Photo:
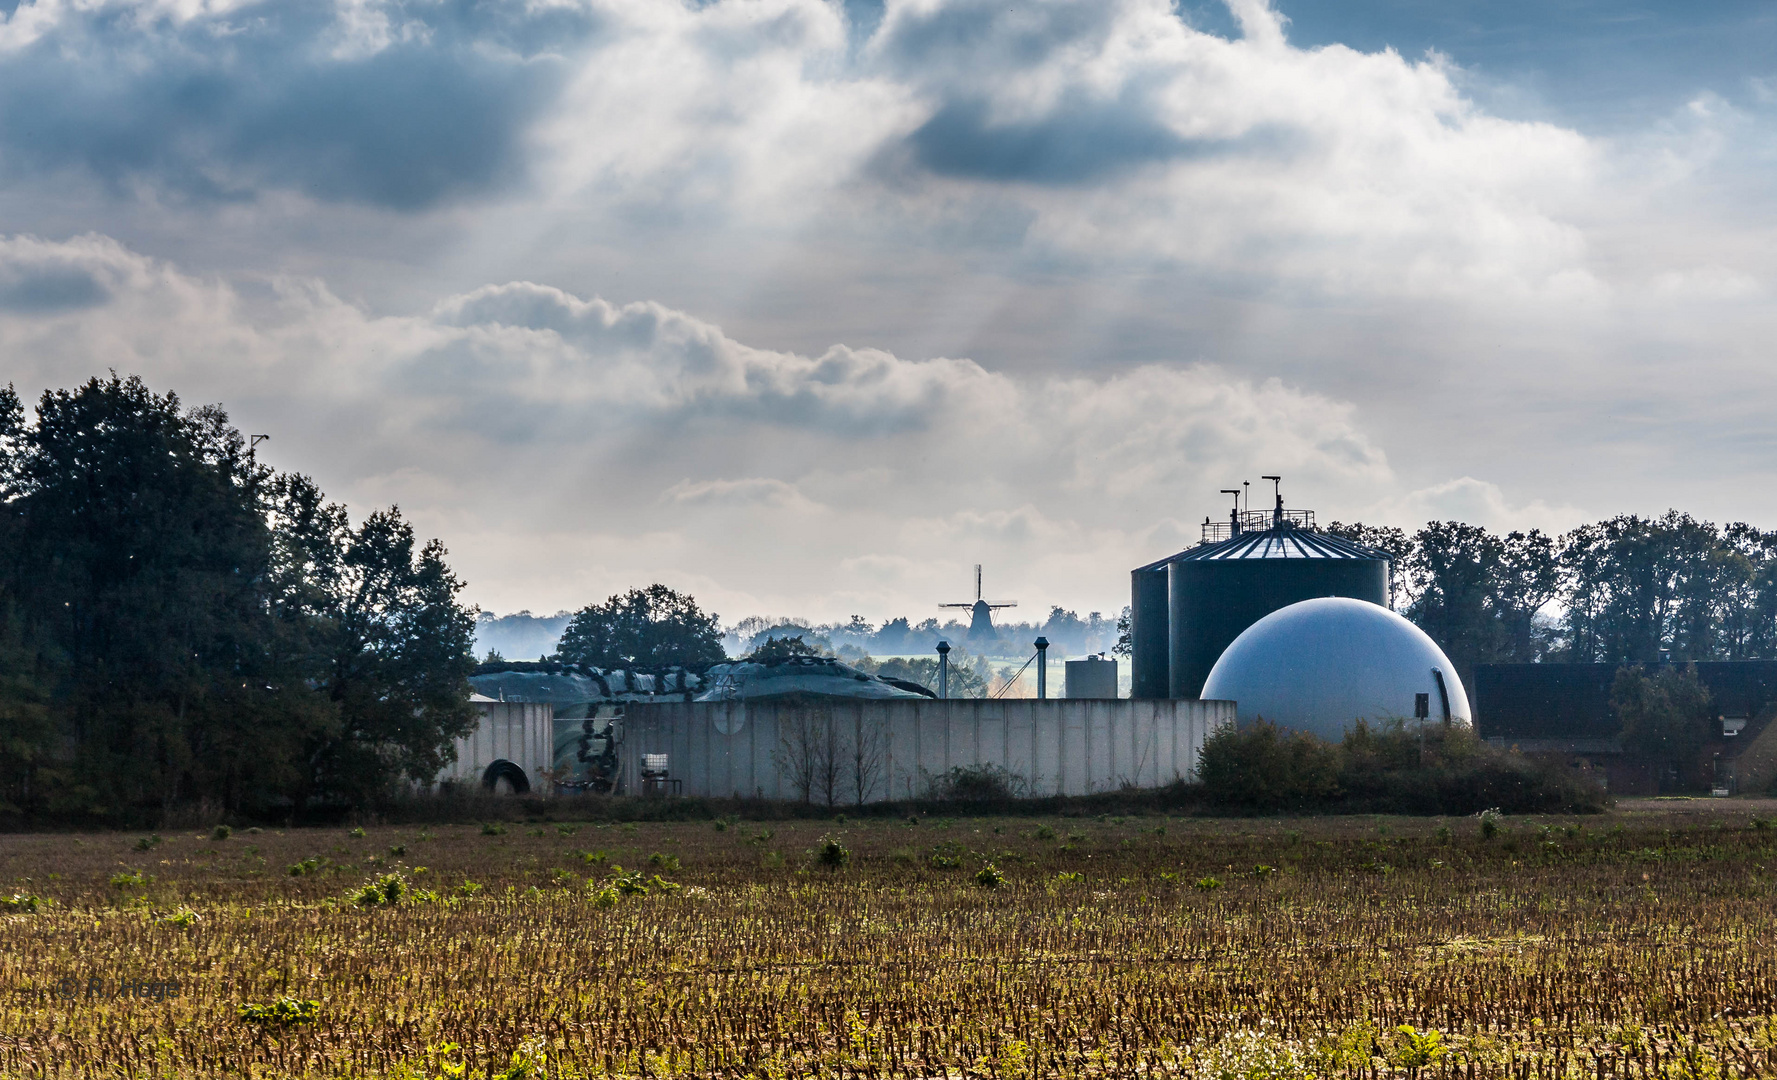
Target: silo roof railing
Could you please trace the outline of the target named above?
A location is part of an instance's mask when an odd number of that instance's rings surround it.
[[[1162,570],[1170,563],[1188,561],[1224,561],[1258,559],[1304,559],[1387,560],[1391,558],[1386,552],[1331,534],[1286,524],[1279,528],[1243,533],[1218,543],[1200,545],[1140,568],[1137,572]]]
[[[1191,549],[1175,557],[1176,561],[1255,559],[1344,559],[1367,560],[1389,559],[1386,553],[1335,535],[1287,525],[1258,532],[1245,532],[1228,540]]]
[[[1224,541],[1236,536],[1278,528],[1295,528],[1311,530],[1315,529],[1315,513],[1311,510],[1291,510],[1278,508],[1274,510],[1244,511],[1239,513],[1240,524],[1238,534],[1234,530],[1233,521],[1213,521],[1206,519],[1202,526],[1201,540],[1205,543]]]

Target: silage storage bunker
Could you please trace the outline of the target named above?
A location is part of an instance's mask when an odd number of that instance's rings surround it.
[[[1388,607],[1389,558],[1386,553],[1315,529],[1313,511],[1283,509],[1280,495],[1275,510],[1233,513],[1229,521],[1204,523],[1204,544],[1132,571],[1131,642],[1133,697],[1200,698],[1207,676],[1225,649],[1247,628],[1272,612],[1300,601],[1324,597],[1348,597]]]
[[[501,701],[477,694],[470,697],[480,717],[472,731],[453,742],[457,760],[444,767],[434,779],[435,783],[453,782],[467,786],[476,786],[500,794],[551,793],[548,770],[554,765],[554,706],[547,703]]]

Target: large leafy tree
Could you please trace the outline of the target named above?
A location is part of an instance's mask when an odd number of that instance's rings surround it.
[[[1546,633],[1537,618],[1559,594],[1561,582],[1559,548],[1554,539],[1537,531],[1494,534],[1482,527],[1453,522],[1430,522],[1414,536],[1407,567],[1411,599],[1404,613],[1436,640],[1455,665],[1461,678],[1472,687],[1475,666],[1482,663],[1529,662],[1540,659]]]
[[[1705,741],[1711,716],[1711,693],[1699,680],[1694,665],[1658,665],[1651,674],[1631,665],[1619,668],[1613,681],[1610,698],[1612,707],[1622,725],[1622,738],[1626,749],[1683,767],[1691,764]]]
[[[674,666],[698,671],[726,660],[716,614],[703,614],[693,597],[675,591],[660,583],[611,597],[602,605],[588,605],[573,616],[558,646],[557,656],[564,661],[602,668],[656,671]]]
[[[361,801],[405,780],[426,781],[446,763],[451,740],[469,732],[475,720],[467,679],[473,668],[474,612],[455,602],[462,585],[444,562],[445,550],[437,540],[421,545],[396,508],[374,513],[354,530],[344,507],[328,502],[306,476],[282,476],[271,485],[277,552],[274,598],[281,625],[280,643],[306,668],[323,704],[306,730],[296,783],[299,799],[322,796]]]
[[[1667,648],[1683,659],[1713,659],[1720,654],[1718,635],[1723,619],[1722,604],[1729,592],[1722,587],[1736,576],[1751,578],[1752,568],[1733,559],[1714,526],[1673,510],[1659,517],[1622,516],[1578,528],[1568,535],[1562,559],[1568,579],[1564,659],[1602,662],[1653,661]]]
[[[219,785],[218,757],[234,719],[252,710],[247,700],[269,677],[258,586],[268,568],[268,530],[256,507],[264,475],[217,407],[184,410],[175,395],[155,395],[138,379],[113,377],[43,394],[30,426],[15,395],[5,402],[6,585],[49,666],[58,725],[85,790],[64,793],[100,813],[206,797]]]
[[[10,388],[0,398],[0,719],[8,722],[0,753],[4,800],[20,810],[139,818],[187,801],[244,809],[319,792],[360,803],[436,764],[465,725],[470,620],[436,543],[419,549],[395,510],[372,516],[357,531],[302,478],[278,477],[260,463],[218,406],[185,409],[175,395],[151,392],[139,379],[113,376],[42,396],[32,423]]]
[[[64,786],[69,778],[58,768],[51,755],[54,748],[54,726],[48,707],[48,695],[44,686],[42,660],[26,634],[15,604],[0,594],[0,815],[20,815],[37,803],[42,788]]]
[[[1389,606],[1398,607],[1405,599],[1407,563],[1414,551],[1414,538],[1400,528],[1387,526],[1370,526],[1361,522],[1345,523],[1334,521],[1326,527],[1326,532],[1380,551],[1389,556]]]

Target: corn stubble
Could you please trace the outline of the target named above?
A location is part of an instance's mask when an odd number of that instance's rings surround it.
[[[960,820],[944,830],[886,822],[601,827],[483,836],[473,826],[266,833],[255,837],[169,836],[146,857],[125,836],[0,838],[7,891],[42,901],[0,918],[0,1076],[9,1077],[886,1077],[1143,1076],[1706,1077],[1777,1075],[1777,962],[1772,933],[1777,830],[1751,827],[1744,812],[1714,820],[1642,814],[1551,825],[1513,820],[1487,839],[1474,821],[1287,821],[1096,821]],[[672,865],[673,881],[621,868]],[[396,900],[365,902],[368,882]],[[615,888],[626,875],[646,891]]]

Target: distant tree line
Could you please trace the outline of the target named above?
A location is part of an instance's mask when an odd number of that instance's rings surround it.
[[[978,641],[967,622],[930,618],[915,622],[906,617],[891,618],[878,625],[856,614],[847,621],[822,624],[783,618],[747,617],[730,629],[728,637],[738,655],[752,652],[772,638],[800,635],[806,642],[842,656],[848,648],[860,655],[903,656],[931,653],[940,639],[992,657],[1022,657],[1031,654],[1033,640],[1040,635],[1050,640],[1052,656],[1074,656],[1110,650],[1116,642],[1117,621],[1095,611],[1084,616],[1056,604],[1041,621],[999,623],[992,637]]]
[[[31,418],[11,387],[0,392],[0,816],[157,822],[176,807],[207,806],[219,813],[299,813],[315,805],[366,806],[435,775],[475,717],[467,699],[474,613],[457,602],[460,586],[438,541],[422,543],[394,507],[354,523],[307,478],[267,468],[219,406],[185,409],[177,397],[114,375],[43,395]]]
[[[1536,531],[1499,533],[1459,522],[1432,522],[1411,535],[1400,529],[1333,523],[1329,531],[1386,551],[1394,558],[1394,606],[1440,644],[1469,684],[1478,664],[1545,661],[1622,663],[1660,660],[1663,650],[1680,662],[1777,657],[1777,535],[1740,522],[1721,527],[1673,510],[1656,517],[1625,515],[1582,526],[1558,537]]]

